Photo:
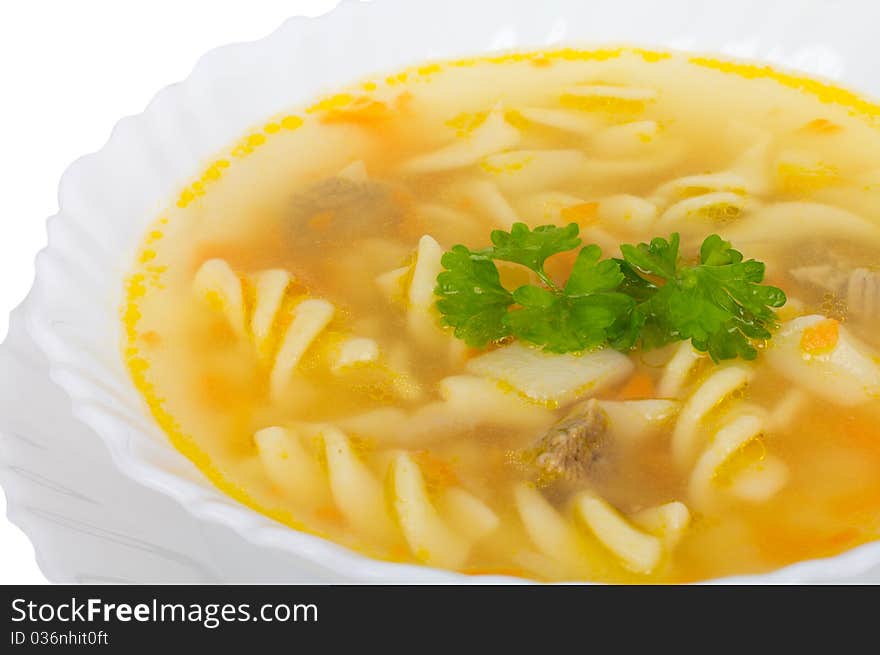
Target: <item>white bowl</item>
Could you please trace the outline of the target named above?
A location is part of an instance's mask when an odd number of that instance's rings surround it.
[[[69,396],[72,414],[103,440],[121,474],[172,499],[192,515],[179,528],[201,534],[198,549],[188,556],[188,565],[210,571],[204,579],[237,580],[432,582],[513,581],[502,577],[469,577],[447,571],[371,560],[325,540],[289,529],[239,504],[217,490],[171,444],[146,411],[123,366],[119,350],[122,283],[145,228],[211,158],[262,119],[302,105],[322,93],[377,72],[391,72],[419,62],[515,48],[621,43],[714,53],[763,61],[827,78],[868,95],[880,96],[873,68],[878,52],[874,31],[880,7],[871,3],[768,0],[715,3],[681,0],[592,3],[562,0],[446,0],[439,2],[380,0],[374,3],[347,2],[318,19],[293,18],[261,41],[222,47],[203,57],[187,80],[162,90],[141,115],[121,120],[103,149],[74,163],[60,181],[60,213],[49,220],[49,246],[38,256],[36,281],[25,309],[27,332],[47,358],[50,378]],[[867,580],[880,574],[880,541],[829,559],[799,563],[766,575],[726,579],[741,582],[786,582]],[[145,523],[155,522],[156,503],[134,504]],[[95,493],[123,496],[128,481]],[[161,570],[139,577],[161,580]]]

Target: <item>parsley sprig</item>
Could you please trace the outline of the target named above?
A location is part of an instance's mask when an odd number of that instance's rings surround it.
[[[687,265],[679,254],[679,235],[621,247],[622,258],[602,259],[601,249],[595,245],[582,246],[577,223],[563,227],[547,225],[531,229],[523,223],[515,223],[509,232],[494,230],[491,235],[492,247],[475,251],[458,244],[442,256],[443,271],[438,275],[435,293],[443,324],[454,329],[454,335],[477,349],[512,336],[556,353],[584,351],[607,345],[623,351],[639,345],[646,350],[679,340],[690,340],[696,349],[707,352],[715,361],[734,358],[755,359],[757,342],[769,339],[776,322],[775,309],[787,301],[781,289],[763,284],[764,264],[754,260],[743,261],[743,255],[716,234],[704,239],[697,264]],[[525,284],[511,291],[503,286],[496,260],[522,265],[533,272],[539,284]],[[543,268],[551,256],[580,248],[566,283],[560,286]]]

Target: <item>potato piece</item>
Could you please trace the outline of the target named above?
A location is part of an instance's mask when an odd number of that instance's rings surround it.
[[[466,366],[469,372],[508,384],[529,399],[542,403],[561,404],[580,398],[593,396],[606,388],[623,380],[633,370],[633,364],[626,356],[612,349],[603,349],[581,354],[551,354],[517,342],[471,359]]]

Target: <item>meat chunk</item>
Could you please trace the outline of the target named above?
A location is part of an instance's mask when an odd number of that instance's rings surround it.
[[[850,312],[856,317],[876,320],[880,315],[880,274],[865,268],[860,268],[853,270],[847,281],[846,290],[847,306]]]
[[[539,472],[540,477],[547,481],[563,481],[574,482],[587,479],[593,466],[602,456],[607,447],[607,416],[595,398],[577,405],[569,414],[554,425],[538,439],[533,451],[533,461]]]
[[[831,293],[845,300],[847,310],[853,317],[874,320],[880,318],[880,273],[861,267],[845,271],[830,265],[800,266],[791,271],[792,276],[798,281]]]

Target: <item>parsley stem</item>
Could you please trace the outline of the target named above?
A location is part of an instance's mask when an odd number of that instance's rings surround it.
[[[536,270],[535,272],[541,281],[549,288],[556,293],[561,293],[562,290],[558,286],[542,269],[540,270]]]

